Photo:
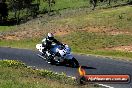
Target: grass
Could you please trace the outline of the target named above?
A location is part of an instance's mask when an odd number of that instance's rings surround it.
[[[73,48],[80,50],[82,50],[87,48],[89,50],[95,50],[105,48],[109,48],[119,46],[131,45],[132,43],[132,35],[126,35],[122,34],[118,35],[108,35],[104,33],[105,34],[101,33],[91,33],[79,31],[80,32],[76,32],[63,37],[62,36],[63,41],[68,43],[73,46]]]
[[[50,71],[44,70],[36,70],[28,67],[23,63],[18,61],[12,60],[0,60],[0,87],[3,88],[68,88],[66,87],[71,88],[98,88],[93,86],[97,86],[95,85],[90,84],[92,85],[90,85],[80,86],[75,83],[75,80],[71,79],[73,78],[68,78],[63,74],[56,74]]]
[[[56,4],[52,6],[52,10],[61,10],[71,8],[77,8],[87,6],[89,5],[89,2],[86,0],[56,0]],[[42,0],[39,2],[41,2],[40,6],[40,10],[45,9],[43,8],[48,9],[48,4],[43,2]]]
[[[21,48],[31,49],[35,49],[36,44],[40,42],[41,42],[41,40],[36,38],[37,39],[33,39],[19,40],[21,41],[17,40],[19,41],[11,40],[6,41],[8,40],[0,40],[0,46],[10,47]]]
[[[14,28],[14,26],[0,26],[0,32],[4,32],[13,30]]]
[[[89,6],[89,4],[87,0],[56,0],[56,5],[52,8],[55,10],[60,10],[70,8],[74,8],[75,9],[80,7]]]
[[[109,48],[119,46],[124,46],[131,45],[132,43],[132,35],[126,35],[122,34],[118,35],[110,35],[99,33],[92,33],[84,32],[78,31],[80,32],[77,32],[70,34],[66,36],[61,37],[60,41],[61,39],[64,43],[65,42],[70,45],[74,52],[80,53],[91,54],[102,55],[106,56],[121,57],[125,59],[128,58],[130,61],[132,57],[132,52],[127,52],[112,50],[105,50],[105,48]]]
[[[54,23],[57,23],[63,25],[69,25],[76,28],[82,28],[88,26],[103,26],[116,28],[121,29],[125,29],[126,32],[126,30],[132,32],[131,27],[132,29],[132,15],[131,10],[132,12],[132,7],[130,6],[125,6],[123,7],[119,7],[115,9],[115,8],[108,9],[98,10],[90,13],[86,15],[87,14],[83,14],[78,16],[71,17],[67,18],[69,17],[63,19],[51,21]]]

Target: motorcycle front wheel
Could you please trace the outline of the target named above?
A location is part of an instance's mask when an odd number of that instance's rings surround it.
[[[73,57],[69,62],[71,63],[69,63],[71,67],[76,68],[80,67],[79,66],[79,62]]]

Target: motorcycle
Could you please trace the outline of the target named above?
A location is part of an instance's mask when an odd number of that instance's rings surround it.
[[[65,44],[64,46],[64,43],[62,47],[62,45],[53,44],[51,45],[51,49],[46,51],[44,54],[43,49],[46,48],[41,45],[43,44],[37,44],[36,47],[39,51],[40,52],[42,53],[40,54],[38,54],[38,56],[46,60],[46,61],[50,61],[50,64],[54,65],[53,64],[57,65],[61,64],[67,66],[73,67],[74,68],[79,67],[79,63],[78,62],[71,53],[71,50],[69,46]]]

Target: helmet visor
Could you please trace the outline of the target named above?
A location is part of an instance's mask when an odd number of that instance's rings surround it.
[[[55,38],[53,37],[49,37],[49,40],[53,40]]]

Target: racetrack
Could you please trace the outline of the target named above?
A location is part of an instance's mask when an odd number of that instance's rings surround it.
[[[85,66],[87,66],[86,72],[88,73],[86,74],[130,74],[131,77],[132,75],[132,62],[121,61],[105,58],[92,56],[78,55],[74,55],[77,60],[79,61],[80,65]],[[33,66],[38,69],[45,69],[50,70],[52,71],[61,73],[62,72],[66,73],[69,76],[76,76],[78,73],[78,69],[76,68],[72,68],[63,66],[59,66],[51,65],[47,63],[42,59],[37,56],[36,54],[40,53],[39,52],[30,50],[23,49],[7,48],[0,47],[0,59],[8,59],[19,60],[25,63],[29,66]],[[132,88],[132,82],[129,84],[104,84],[108,86],[108,88]]]

